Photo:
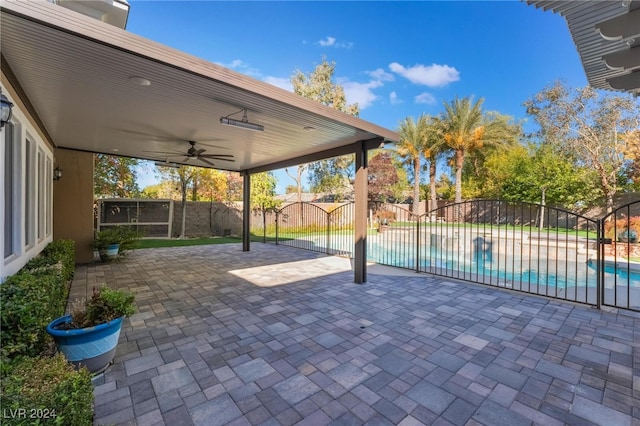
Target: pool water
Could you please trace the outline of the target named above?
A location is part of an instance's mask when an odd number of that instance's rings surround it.
[[[569,287],[580,287],[597,288],[597,273],[595,269],[595,262],[585,262],[581,264],[574,262],[559,262],[555,260],[547,262],[543,259],[538,262],[528,262],[542,265],[547,263],[546,267],[552,270],[543,271],[517,262],[496,261],[488,252],[480,252],[468,259],[460,259],[456,253],[446,253],[434,247],[424,248],[428,253],[420,253],[419,265],[416,265],[417,250],[414,245],[406,245],[398,247],[387,248],[379,244],[369,243],[367,253],[368,260],[382,264],[410,269],[418,269],[424,272],[430,272],[433,268],[444,269],[447,276],[454,276],[458,274],[473,274],[478,281],[487,283],[508,281],[518,283],[521,287],[524,283],[529,287],[543,287],[561,289],[565,289]],[[617,268],[613,265],[609,264],[605,266],[605,284],[636,287],[640,288],[640,272],[630,271],[623,262],[622,267]],[[505,263],[512,268],[504,268]]]

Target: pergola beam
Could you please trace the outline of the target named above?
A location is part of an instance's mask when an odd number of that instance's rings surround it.
[[[242,172],[244,178],[243,195],[243,251],[249,251],[250,245],[250,175],[325,159],[348,154],[355,154],[356,175],[355,180],[355,218],[354,241],[354,283],[361,284],[366,282],[366,262],[367,256],[366,249],[367,227],[368,191],[368,180],[367,159],[369,150],[380,148],[384,147],[385,139],[380,137],[359,141],[352,144],[315,153],[246,170]]]
[[[252,174],[280,169],[284,168],[340,156],[355,153],[361,149],[363,144],[369,150],[383,147],[383,144],[386,142],[384,138],[380,137],[374,138],[362,141],[358,141],[352,144],[326,150],[281,161],[245,170],[246,173]]]
[[[640,36],[640,9],[630,11],[626,14],[612,18],[602,22],[597,23],[595,26],[605,40],[614,41],[627,39]]]

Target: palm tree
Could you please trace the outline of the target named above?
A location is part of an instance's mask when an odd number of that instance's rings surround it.
[[[456,171],[455,188],[455,202],[459,204],[462,200],[462,173],[466,155],[487,146],[496,146],[507,143],[512,143],[520,131],[519,125],[510,124],[510,117],[494,113],[485,114],[482,110],[483,98],[473,103],[472,98],[467,97],[462,99],[455,98],[451,103],[444,103],[445,111],[441,119],[441,132],[444,143],[453,151],[453,163]]]
[[[398,131],[400,137],[400,141],[397,150],[399,155],[412,163],[414,172],[414,182],[413,211],[415,215],[419,214],[420,184],[421,154],[423,154],[426,144],[429,125],[431,119],[429,115],[421,114],[415,122],[413,117],[408,117],[401,121]]]
[[[436,190],[437,168],[437,161],[441,155],[445,153],[447,147],[443,144],[439,134],[439,130],[441,126],[441,122],[437,117],[433,117],[429,122],[426,131],[426,136],[423,148],[423,154],[429,165],[429,183],[430,189],[431,209],[437,208],[437,194]]]

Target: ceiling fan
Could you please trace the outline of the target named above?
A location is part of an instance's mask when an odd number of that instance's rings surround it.
[[[169,158],[176,157],[185,157],[183,161],[187,161],[190,159],[194,158],[210,166],[214,166],[216,165],[209,160],[234,162],[233,155],[231,154],[204,154],[207,149],[199,148],[201,149],[196,148],[197,141],[187,141],[191,145],[186,152],[168,151],[142,151],[144,152],[161,155],[169,163]]]

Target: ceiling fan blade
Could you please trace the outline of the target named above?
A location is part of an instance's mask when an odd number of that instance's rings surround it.
[[[233,157],[233,155],[231,154],[202,154],[204,155],[200,155],[200,157],[210,158],[217,157]]]
[[[180,155],[184,155],[182,152],[172,151],[171,152],[167,151],[157,151],[143,150],[142,152],[154,154],[169,154]]]
[[[215,167],[215,164],[211,162],[204,158],[200,157],[198,157],[198,159],[206,164],[207,164],[213,167],[214,165]]]
[[[198,149],[196,152],[196,156],[200,156],[202,153],[206,151],[206,149]]]
[[[185,155],[183,154],[175,154],[171,155],[156,155],[153,157],[158,157],[162,159],[166,159],[173,158],[183,157]]]
[[[235,161],[234,159],[222,158],[214,156],[199,156],[201,157],[197,157],[202,160],[206,159],[210,159],[214,160],[219,161],[236,162]]]

